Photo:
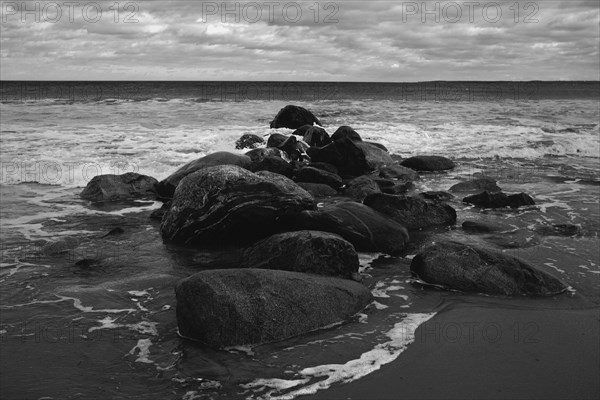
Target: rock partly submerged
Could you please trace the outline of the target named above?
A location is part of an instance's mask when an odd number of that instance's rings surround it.
[[[156,195],[156,186],[158,182],[156,179],[148,176],[131,172],[120,175],[98,175],[91,179],[84,190],[80,193],[80,197],[84,199],[99,202],[126,200],[140,198],[154,198]]]
[[[185,337],[195,339],[209,346],[218,348],[230,346],[265,343],[293,337],[345,321],[361,310],[372,301],[372,295],[366,287],[352,280],[286,271],[255,269],[204,270],[179,282],[175,289],[177,300],[176,314],[180,334]]]
[[[432,284],[441,285],[447,288],[468,292],[474,292],[503,295],[533,295],[542,296],[558,294],[566,290],[566,286],[557,279],[515,258],[507,256],[499,251],[478,245],[468,245],[463,243],[451,241],[440,241],[426,247],[413,259],[410,267],[413,274],[425,282]]]
[[[449,170],[455,168],[455,165],[453,161],[445,157],[439,156],[428,156],[423,155],[411,157],[402,161],[401,164],[403,166],[418,171],[424,171],[433,172],[438,171]]]
[[[311,126],[315,124],[318,125],[322,125],[316,116],[311,112],[303,107],[292,105],[287,105],[279,111],[275,118],[270,124],[270,128],[282,128],[297,129],[305,125]]]
[[[451,225],[455,223],[457,218],[456,211],[450,206],[446,204],[438,202],[430,202],[418,197],[393,195],[380,193],[367,196],[364,200],[364,204],[388,216],[392,219],[408,229],[417,229],[440,225]]]
[[[228,152],[216,152],[196,160],[190,162],[181,167],[175,172],[165,179],[157,184],[156,188],[159,195],[163,198],[170,198],[174,195],[175,189],[182,179],[188,175],[205,168],[223,165],[235,165],[243,168],[247,168],[251,165],[251,160],[249,156],[230,153]]]
[[[336,204],[326,205],[316,211],[302,211],[295,219],[294,225],[299,229],[306,230],[315,230],[336,233],[351,243],[359,251],[369,251],[396,254],[404,249],[409,239],[408,232],[403,226],[363,204],[352,202],[341,202]]]
[[[501,192],[493,192],[483,191],[485,192],[465,197],[462,201],[476,206],[488,208],[501,208],[510,206],[512,208],[518,208],[524,206],[535,205],[535,201],[527,194],[523,193],[508,195]]]
[[[358,272],[359,264],[358,256],[352,244],[335,234],[319,231],[297,231],[273,235],[255,244],[246,250],[244,256],[245,266],[250,268],[267,269],[274,269],[350,278]]]
[[[185,177],[176,189],[170,208],[164,215],[161,226],[161,232],[164,240],[181,244],[196,245],[219,242],[240,243],[265,237],[280,230],[280,218],[289,217],[299,213],[304,210],[311,210],[316,208],[313,197],[289,179],[281,175],[265,171],[261,171],[255,174],[238,166],[224,165],[205,168]]]

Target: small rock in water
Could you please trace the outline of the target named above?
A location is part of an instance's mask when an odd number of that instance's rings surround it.
[[[416,156],[403,160],[401,163],[402,166],[418,171],[427,171],[432,172],[436,171],[449,170],[455,168],[455,165],[453,161],[445,157],[439,156]]]
[[[531,205],[535,205],[534,200],[528,195],[524,193],[509,195],[508,196],[504,193],[500,192],[491,192],[485,191],[478,194],[465,197],[462,201],[467,203],[482,207],[491,208],[501,208],[509,206],[512,208],[517,208],[521,206]]]
[[[99,175],[94,177],[87,185],[85,189],[81,192],[80,197],[84,199],[96,202],[113,201],[141,198],[156,197],[156,191],[155,187],[159,181],[151,177],[131,172],[120,175]]]
[[[246,148],[253,149],[259,146],[265,142],[263,138],[257,135],[253,134],[243,134],[235,143],[235,149],[244,149]]]
[[[501,188],[497,186],[496,180],[489,178],[481,178],[463,182],[457,183],[450,188],[449,191],[454,192],[460,192],[477,191],[484,190],[490,192],[500,192]]]

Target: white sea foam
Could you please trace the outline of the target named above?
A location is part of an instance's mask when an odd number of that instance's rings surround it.
[[[298,396],[313,394],[320,390],[326,389],[337,383],[348,383],[359,379],[379,369],[384,365],[396,360],[400,355],[415,338],[415,332],[418,326],[432,318],[436,313],[420,313],[416,314],[409,314],[400,322],[396,323],[392,329],[385,333],[389,340],[376,346],[371,350],[364,353],[357,359],[351,360],[343,364],[329,364],[306,368],[297,372],[294,379],[258,379],[240,386],[244,389],[252,389],[254,393],[246,398],[251,399],[289,400]]]
[[[152,344],[152,340],[145,338],[147,339],[139,339],[136,345],[130,350],[129,354],[133,355],[137,355],[135,362],[148,363],[153,363],[155,362],[149,359],[150,353],[150,347]]]

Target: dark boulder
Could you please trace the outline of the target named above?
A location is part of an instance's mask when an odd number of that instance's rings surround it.
[[[262,148],[254,149],[244,154],[249,157],[252,162],[256,162],[268,157],[287,158],[287,155],[281,150],[277,148],[272,147]]]
[[[331,137],[331,140],[334,141],[345,138],[349,139],[356,142],[361,142],[362,140],[361,136],[353,129],[351,127],[347,126],[340,126],[334,133]]]
[[[337,190],[342,186],[342,179],[338,175],[319,169],[311,167],[304,167],[299,170],[296,174],[296,182],[315,183],[326,184]]]
[[[332,142],[332,141],[328,133],[322,128],[316,126],[312,126],[307,129],[303,136],[303,141],[307,143],[310,147],[322,147]]]
[[[311,195],[284,176],[265,171],[261,171],[256,174],[237,166],[218,166],[203,169],[185,177],[175,192],[171,206],[163,218],[160,231],[165,241],[191,245],[199,245],[211,243],[242,243],[276,233],[280,228],[280,218],[292,216],[308,209],[315,209],[315,204]]]
[[[270,148],[272,147],[279,148],[288,138],[289,137],[282,134],[276,133],[274,133],[269,136],[266,146]]]
[[[348,319],[361,310],[372,301],[372,295],[366,287],[352,280],[285,271],[253,269],[204,270],[179,282],[175,289],[177,301],[176,315],[180,334],[185,337],[195,339],[209,346],[217,348],[239,345],[265,343],[289,338],[313,331]]]
[[[501,191],[501,188],[497,186],[496,180],[489,178],[479,178],[468,181],[457,183],[450,188],[449,191],[454,192],[458,192],[479,191],[484,190],[490,192],[497,192]]]
[[[409,168],[404,167],[400,165],[390,165],[380,168],[379,176],[382,178],[391,179],[398,179],[406,181],[413,181],[419,179],[419,175],[413,170]]]
[[[448,201],[454,198],[455,197],[451,194],[447,192],[441,191],[427,191],[425,192],[419,193],[419,196],[427,200],[435,201],[437,202],[441,202]]]
[[[303,211],[295,220],[296,228],[303,230],[315,230],[336,233],[354,245],[357,251],[366,251],[381,252],[389,254],[395,254],[403,250],[409,239],[408,233],[404,227],[369,207],[355,202],[343,202],[331,205],[326,205],[317,211]]]
[[[456,211],[450,206],[446,204],[429,202],[417,197],[382,194],[371,194],[364,199],[364,204],[384,214],[408,229],[414,230],[437,225],[450,225],[455,223],[457,218]]]
[[[520,193],[516,194],[508,195],[509,205],[512,208],[518,208],[522,206],[528,206],[535,205],[535,202],[532,197],[528,195],[525,193]]]
[[[243,134],[235,143],[235,149],[244,149],[246,148],[253,149],[265,143],[264,139],[258,135],[252,134]]]
[[[80,195],[81,198],[95,202],[114,201],[141,198],[152,198],[156,196],[156,191],[155,187],[159,181],[151,177],[131,172],[120,175],[100,175],[92,178]]]
[[[339,193],[330,186],[325,184],[313,183],[301,182],[297,182],[298,186],[299,186],[311,194],[315,198],[320,198],[336,196]]]
[[[367,161],[364,151],[349,139],[345,138],[335,141],[321,148],[312,147],[307,150],[307,153],[313,162],[325,162],[333,165],[338,169],[339,173],[342,177],[354,177],[369,173],[373,169]]]
[[[305,150],[302,144],[297,140],[295,136],[285,136],[277,133],[273,133],[269,138],[267,142],[267,147],[272,148],[277,148],[281,150],[287,154],[292,160],[296,160],[300,159],[301,155]]]
[[[462,229],[470,233],[488,233],[506,230],[510,228],[494,224],[480,222],[472,221],[465,221],[462,225]]]
[[[378,184],[374,180],[367,176],[361,176],[354,179],[347,183],[344,189],[344,194],[349,197],[357,201],[361,202],[366,197],[371,194],[377,193],[381,193],[381,190]]]
[[[246,169],[250,164],[251,160],[249,156],[235,154],[227,152],[217,152],[188,163],[181,167],[175,172],[165,179],[156,185],[156,189],[159,195],[163,198],[171,198],[179,182],[186,176],[199,170],[209,167],[224,165],[235,165]]]
[[[483,247],[448,241],[441,241],[427,247],[414,257],[411,264],[411,271],[422,280],[428,283],[442,285],[448,288],[462,291],[504,295],[552,295],[565,291],[567,287],[555,278],[515,258],[507,256],[499,251]]]
[[[476,206],[488,208],[501,208],[509,206],[512,208],[516,208],[527,205],[535,205],[534,200],[528,195],[524,193],[509,195],[508,196],[504,193],[500,192],[491,192],[485,191],[478,194],[465,197],[462,201]]]
[[[305,133],[314,125],[303,125],[292,132],[292,136],[293,135],[304,137]]]
[[[270,128],[283,128],[296,129],[306,125],[313,125],[315,124],[321,126],[321,122],[309,111],[302,107],[291,105],[287,105],[279,111],[275,118],[270,124]]]
[[[268,171],[282,175],[291,178],[294,174],[295,169],[293,165],[279,157],[273,156],[267,156],[259,160],[252,162],[247,169],[253,172],[264,171]]]
[[[357,142],[354,144],[364,152],[367,164],[370,168],[372,170],[389,165],[392,165],[394,161],[392,159],[388,152],[380,148],[369,143],[361,142]]]
[[[455,165],[453,161],[445,157],[437,156],[416,156],[403,160],[401,163],[402,166],[418,171],[429,171],[431,172],[436,171],[447,170],[455,168]]]
[[[353,245],[335,234],[318,231],[297,231],[273,235],[255,244],[244,252],[244,266],[249,268],[274,269],[350,278],[358,272],[359,265],[358,256]]]

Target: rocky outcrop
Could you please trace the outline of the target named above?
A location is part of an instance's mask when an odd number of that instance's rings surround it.
[[[501,208],[509,206],[512,208],[518,208],[522,206],[535,205],[534,200],[528,195],[524,193],[510,195],[500,192],[492,192],[485,191],[475,195],[464,197],[463,202],[475,205],[476,206],[488,208]]]
[[[567,286],[555,278],[515,258],[509,257],[496,250],[449,241],[442,241],[426,247],[411,261],[411,271],[422,280],[428,283],[442,285],[448,288],[462,291],[504,295],[553,295],[565,291]]]
[[[265,343],[293,337],[346,320],[361,310],[373,300],[369,290],[361,284],[351,280],[285,271],[254,269],[229,269],[227,270],[209,270],[198,273],[179,282],[175,289],[177,301],[176,313],[179,331],[182,336],[195,339],[209,346],[217,348],[239,345]]]
[[[156,189],[159,195],[163,198],[170,198],[172,197],[179,182],[186,176],[199,170],[209,167],[223,165],[235,165],[246,169],[250,164],[251,160],[249,156],[235,154],[227,152],[216,152],[186,164],[168,177],[156,185]]]
[[[326,205],[316,211],[303,211],[294,221],[294,225],[301,230],[315,230],[336,233],[354,245],[357,251],[366,251],[381,252],[389,254],[396,254],[404,249],[409,239],[408,233],[404,227],[369,207],[355,202],[343,202],[331,205]]]
[[[253,134],[243,134],[235,143],[235,149],[244,149],[246,148],[253,149],[261,145],[265,142],[263,138],[257,135]]]
[[[306,125],[322,125],[320,121],[309,111],[305,108],[293,105],[287,105],[279,111],[275,118],[270,124],[270,128],[283,128],[296,129]]]
[[[447,192],[441,191],[427,191],[425,192],[419,193],[419,196],[427,200],[429,200],[437,202],[441,202],[448,201],[454,198],[455,197],[451,194]]]
[[[292,216],[304,210],[316,209],[315,203],[311,195],[284,176],[265,171],[261,171],[255,174],[240,167],[228,165],[204,168],[184,178],[175,192],[170,208],[164,215],[161,226],[161,232],[164,240],[189,245],[199,245],[211,243],[243,243],[270,235],[279,231],[279,218]]]
[[[455,165],[453,161],[445,157],[439,156],[416,156],[403,160],[401,163],[402,166],[418,171],[427,171],[431,172],[438,171],[447,170],[455,168]]]
[[[153,198],[157,195],[155,187],[159,181],[151,177],[130,172],[122,175],[102,175],[96,176],[89,182],[84,190],[80,193],[80,197],[84,199],[96,202],[115,201],[139,198]]]
[[[456,211],[450,206],[446,204],[440,203],[429,202],[417,197],[391,195],[382,193],[369,195],[364,200],[364,204],[388,216],[393,220],[410,230],[419,229],[439,225],[450,225],[455,223],[457,218]]]
[[[353,246],[348,242],[337,235],[330,233],[318,231],[297,231],[273,235],[255,244],[245,251],[244,258],[244,267],[266,269],[274,269],[350,278],[358,272],[359,265],[358,256]]]

